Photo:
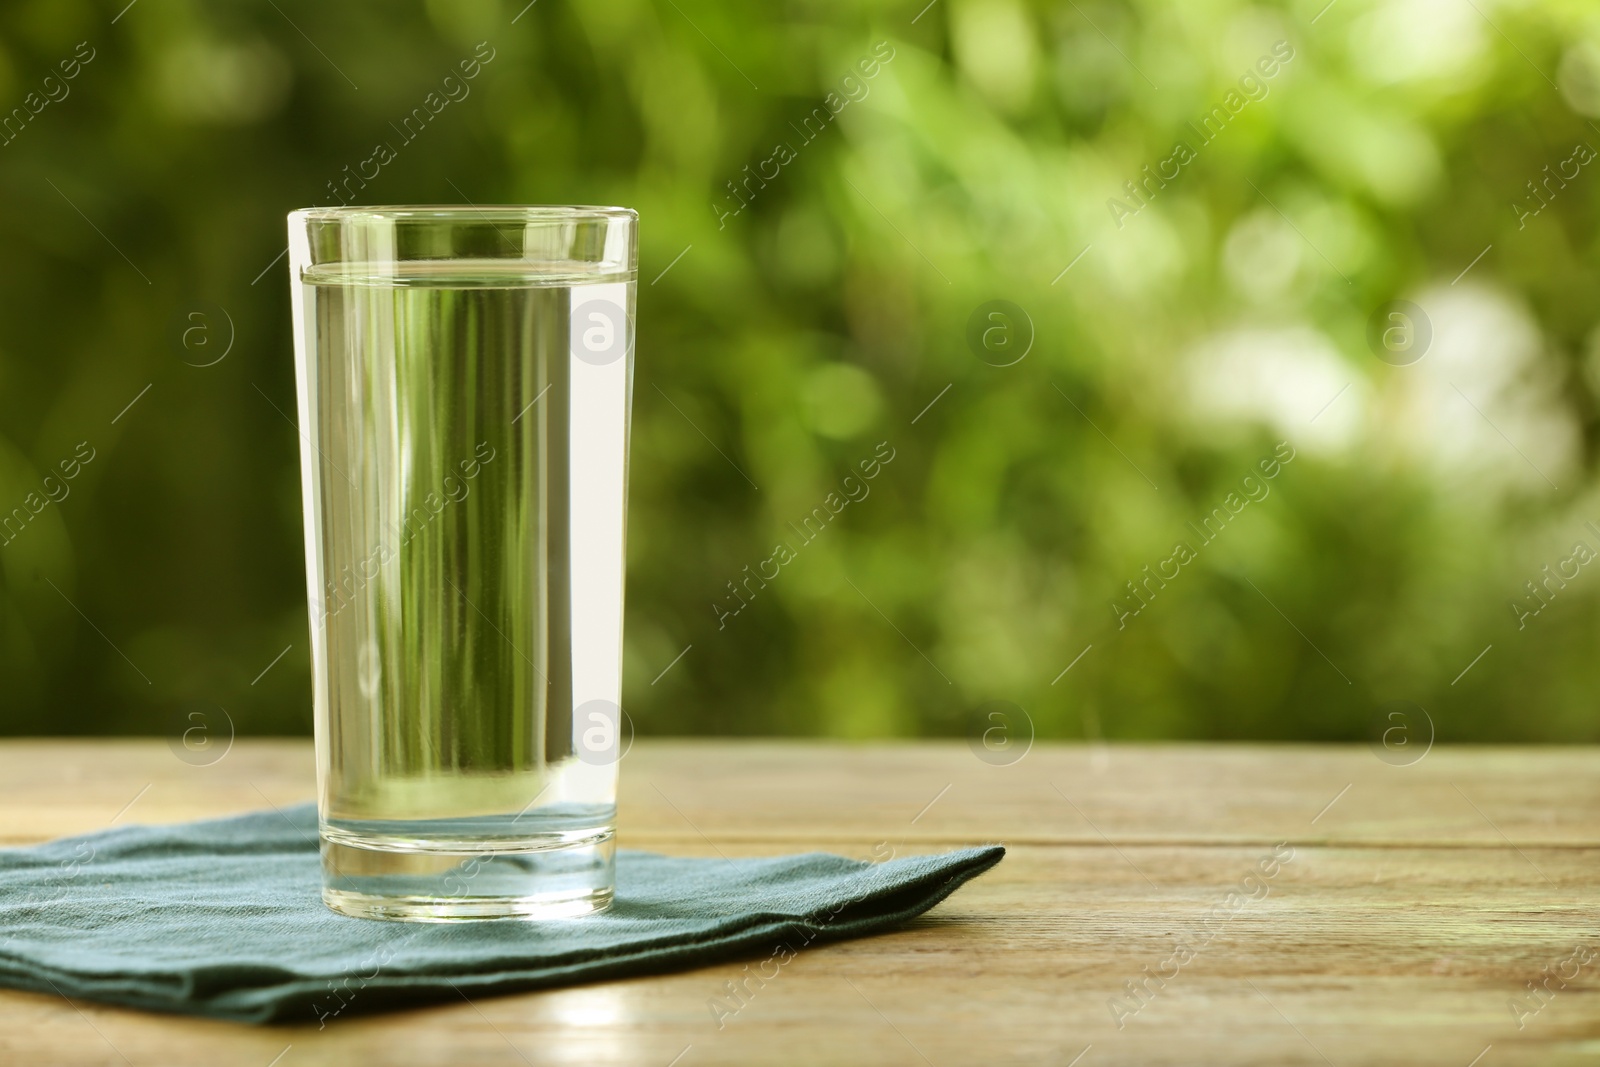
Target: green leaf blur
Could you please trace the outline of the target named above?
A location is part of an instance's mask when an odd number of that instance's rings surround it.
[[[985,0],[758,5],[671,0],[443,0],[385,5],[268,2],[27,0],[0,11],[0,308],[0,658],[0,726],[11,733],[176,733],[191,710],[224,708],[241,734],[309,733],[311,703],[284,214],[327,203],[601,203],[637,208],[642,238],[632,454],[625,706],[642,734],[961,735],[987,700],[1020,704],[1040,737],[1362,739],[1386,700],[1421,703],[1445,740],[1591,740],[1600,735],[1591,675],[1600,627],[1600,529],[1596,232],[1600,11],[1576,0],[1523,4],[1429,0],[1309,0],[1287,4]]]

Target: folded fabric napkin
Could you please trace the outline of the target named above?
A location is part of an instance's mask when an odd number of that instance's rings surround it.
[[[887,930],[921,913],[1000,860],[1005,849],[995,846],[869,864],[826,854],[738,860],[679,858],[619,849],[616,900],[607,912],[577,919],[413,924],[357,919],[336,914],[322,904],[315,806],[169,826],[131,826],[0,853],[0,984],[141,1008],[257,1022],[313,1022],[344,1014],[692,967],[744,955],[795,953],[809,944]]]

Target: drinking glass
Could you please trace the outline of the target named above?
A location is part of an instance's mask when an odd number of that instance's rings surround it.
[[[607,907],[612,897],[616,782],[623,721],[620,700],[627,464],[632,385],[637,215],[617,207],[345,207],[293,211],[289,231],[313,671],[324,901],[346,915],[415,921],[577,915]]]

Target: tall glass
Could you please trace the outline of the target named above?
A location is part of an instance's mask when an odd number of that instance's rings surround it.
[[[598,207],[346,207],[297,210],[289,218],[325,902],[338,911],[364,917],[428,921],[487,917],[576,915],[606,907],[612,898],[620,690],[627,462],[632,379],[637,215],[629,209]]]

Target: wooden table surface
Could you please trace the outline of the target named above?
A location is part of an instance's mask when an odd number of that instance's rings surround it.
[[[1391,766],[1363,747],[1038,745],[1009,767],[982,762],[961,742],[869,744],[640,740],[622,763],[621,844],[681,854],[744,856],[822,849],[862,858],[1001,841],[1006,859],[911,926],[891,934],[805,949],[719,1029],[708,1003],[743,969],[738,962],[680,973],[295,1026],[259,1027],[147,1014],[44,995],[0,991],[0,1063],[94,1065],[628,1064],[655,1067],[769,1063],[953,1065],[1434,1064],[1463,1067],[1600,1062],[1600,750],[1581,748],[1434,749],[1413,766]],[[312,799],[314,771],[308,742],[242,741],[211,767],[185,764],[161,741],[21,741],[0,742],[0,838],[13,845],[130,822],[166,823]]]

